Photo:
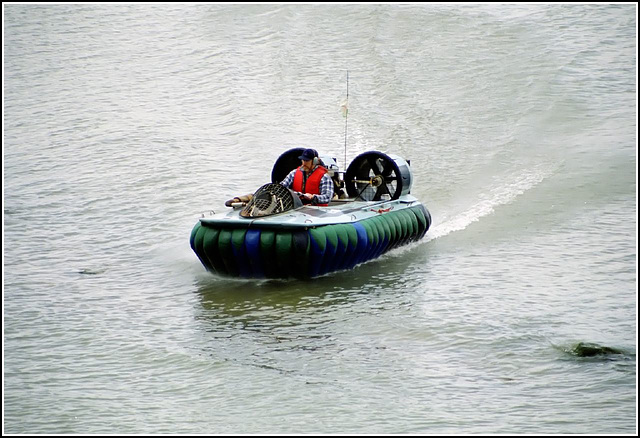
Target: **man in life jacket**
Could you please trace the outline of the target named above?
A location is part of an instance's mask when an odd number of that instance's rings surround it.
[[[291,171],[287,176],[280,184],[291,189],[299,195],[303,203],[321,206],[327,206],[333,195],[334,191],[334,184],[327,170],[323,165],[322,161],[318,157],[317,151],[313,149],[305,149],[301,156],[298,157],[302,163],[299,167]]]

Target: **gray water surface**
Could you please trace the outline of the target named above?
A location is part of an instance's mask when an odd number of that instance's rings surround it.
[[[354,5],[4,4],[3,285],[4,432],[14,434],[304,433],[501,434],[634,434],[637,430],[637,68],[637,5]],[[313,147],[345,164],[343,104],[349,70],[349,109],[346,162],[368,149],[394,153],[410,160],[414,175],[413,193],[430,209],[435,222],[423,240],[359,267],[311,281],[243,281],[216,277],[206,271],[188,245],[191,229],[203,213],[224,211],[224,200],[253,191],[270,179],[272,165],[281,153],[293,147]],[[600,347],[603,354],[584,356],[584,344]]]

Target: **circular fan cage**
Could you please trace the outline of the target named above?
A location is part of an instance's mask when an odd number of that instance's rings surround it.
[[[370,151],[358,155],[350,164],[344,177],[348,195],[354,199],[368,201],[394,200],[403,195],[409,194],[412,182],[412,173],[408,162],[398,156],[374,151]]]
[[[273,166],[271,177],[271,183],[277,183],[283,181],[290,172],[300,166],[301,161],[298,157],[304,152],[305,148],[294,148],[282,153]]]
[[[253,218],[273,215],[291,210],[302,206],[300,199],[289,189],[279,184],[268,183],[258,189],[249,203],[240,211],[240,216],[246,218]]]

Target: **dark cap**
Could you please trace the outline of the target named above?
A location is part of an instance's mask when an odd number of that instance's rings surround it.
[[[314,160],[312,159],[318,156],[317,152],[313,149],[305,149],[301,156],[297,157],[301,160]]]

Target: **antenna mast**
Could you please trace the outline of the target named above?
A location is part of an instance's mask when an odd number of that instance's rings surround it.
[[[344,169],[346,170],[347,164],[347,137],[348,115],[348,108],[349,86],[349,72],[347,69],[347,89],[346,100],[342,107],[344,116],[345,116],[345,144],[344,159],[345,165]]]

